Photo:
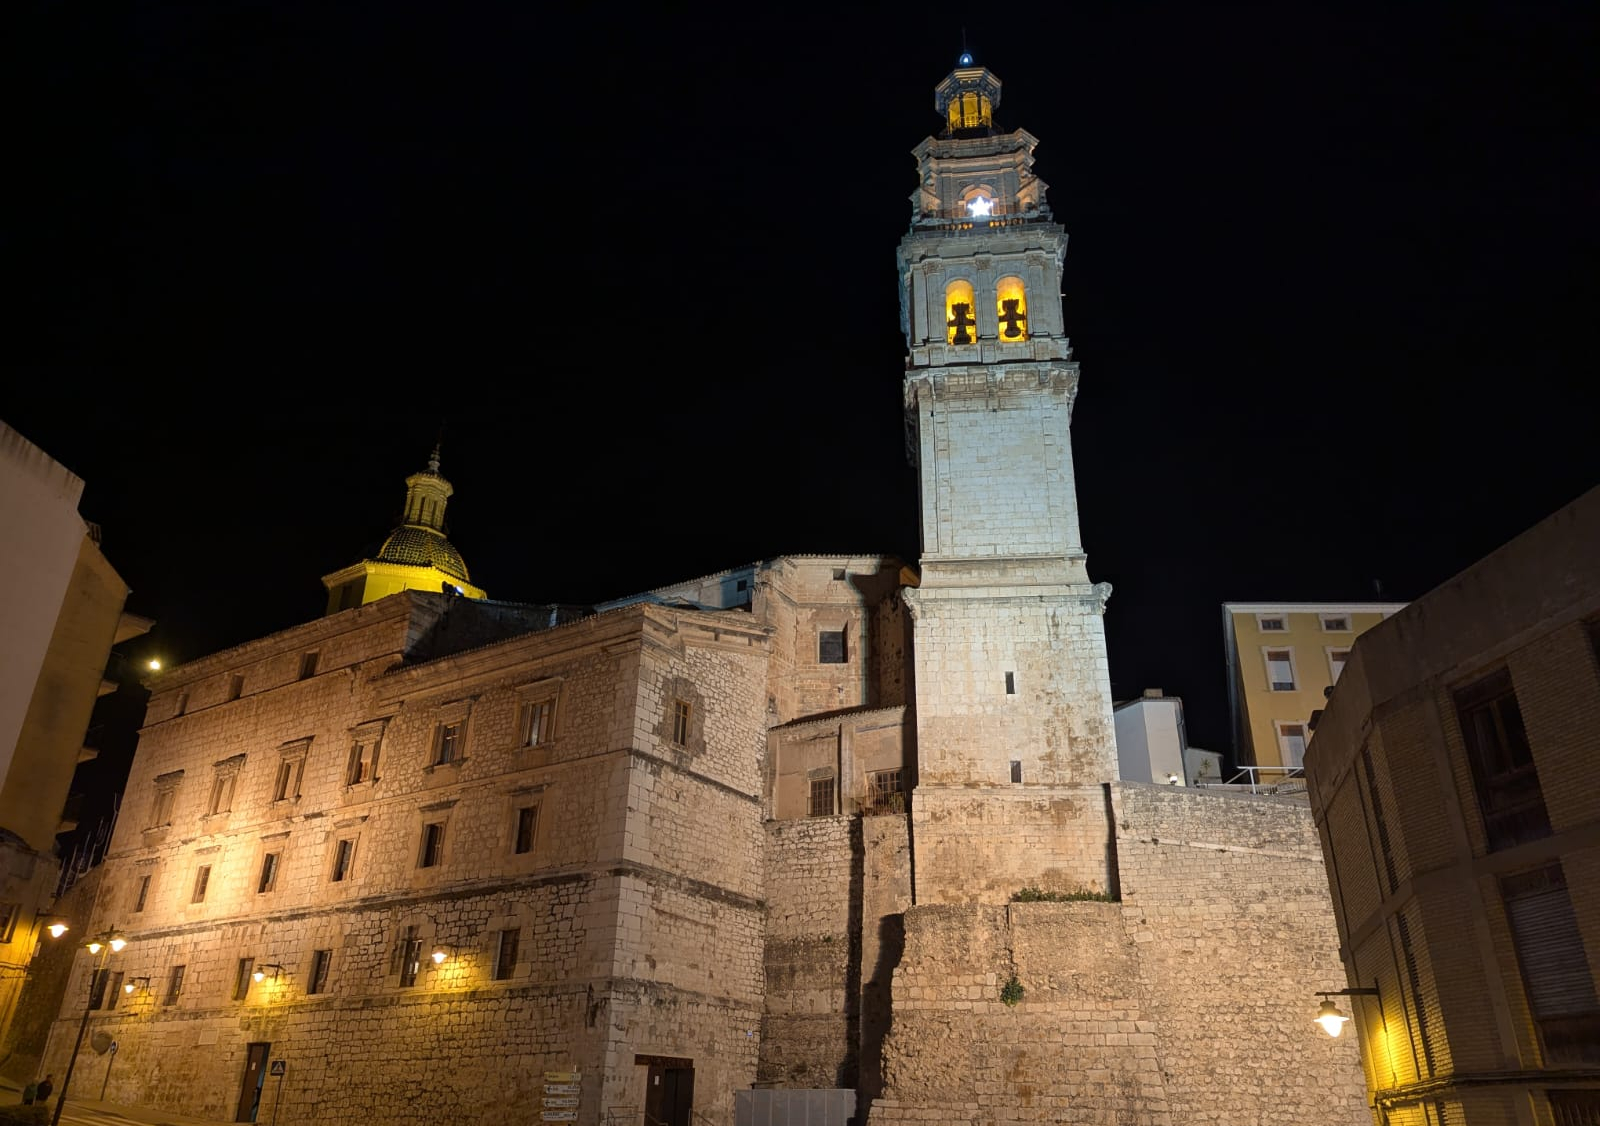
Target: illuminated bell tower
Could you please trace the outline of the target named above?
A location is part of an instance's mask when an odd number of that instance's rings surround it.
[[[905,394],[908,454],[918,470],[922,546],[920,587],[906,592],[914,614],[918,769],[913,805],[918,902],[1002,901],[1021,887],[1111,890],[1104,783],[1118,776],[1102,618],[1110,584],[1091,584],[1080,536],[1069,425],[1079,376],[1064,329],[1059,296],[1067,236],[1046,205],[1046,185],[1033,173],[1035,138],[1023,130],[1003,132],[993,122],[1001,97],[1000,79],[965,55],[934,92],[944,130],[913,149],[919,174],[910,229],[898,248],[902,327],[908,342]]]
[[[323,577],[329,596],[326,613],[331,614],[406,590],[441,591],[481,600],[487,596],[483,590],[471,584],[464,560],[445,534],[445,508],[454,488],[440,473],[440,450],[436,445],[425,469],[406,478],[406,501],[400,525],[391,532],[375,556]]]

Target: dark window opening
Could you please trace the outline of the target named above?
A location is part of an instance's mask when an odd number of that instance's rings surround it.
[[[847,663],[845,630],[823,630],[818,633],[818,654],[819,664],[838,664]]]
[[[337,842],[331,877],[332,882],[340,882],[346,880],[350,874],[353,858],[354,839],[342,839]]]
[[[499,931],[498,942],[492,976],[494,980],[503,980],[511,978],[515,971],[520,939],[520,928],[512,928]]]
[[[808,816],[813,817],[830,816],[834,814],[835,790],[835,779],[824,779],[812,780],[809,787]]]
[[[868,776],[868,792],[866,813],[875,815],[880,814],[903,813],[905,809],[905,799],[902,769],[872,772]]]
[[[1010,781],[1019,785],[1022,781],[1022,763],[1018,760],[1012,760],[1009,765],[1010,767]]]
[[[316,650],[302,654],[299,673],[299,679],[308,679],[316,675],[319,659],[319,654]]]
[[[1007,694],[1015,694],[1015,678],[1013,672],[1009,671],[1005,673],[1005,690]]]
[[[1502,670],[1456,693],[1456,706],[1477,791],[1490,850],[1497,850],[1550,835],[1551,829],[1539,779],[1509,672]]]
[[[307,994],[319,994],[327,991],[327,983],[331,961],[332,949],[318,949],[313,952],[312,965],[307,987]]]
[[[422,841],[418,866],[424,868],[437,866],[441,863],[444,834],[444,823],[429,823],[423,827]]]
[[[533,851],[537,829],[539,806],[530,806],[517,809],[518,815],[514,848],[515,854],[527,854]]]

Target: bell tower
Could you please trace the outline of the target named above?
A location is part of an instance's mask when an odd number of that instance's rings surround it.
[[[913,806],[918,902],[1002,901],[1021,887],[1111,891],[1104,783],[1118,776],[1102,616],[1111,587],[1090,582],[1080,535],[1069,423],[1080,374],[1064,331],[1059,285],[1068,236],[1046,205],[1046,185],[1033,173],[1035,138],[1024,130],[1002,131],[994,120],[1003,89],[997,76],[965,55],[934,92],[943,131],[914,148],[919,183],[912,195],[912,222],[898,249],[902,325],[908,348],[904,387],[908,454],[919,474],[921,586],[906,593],[914,615],[918,768]]]

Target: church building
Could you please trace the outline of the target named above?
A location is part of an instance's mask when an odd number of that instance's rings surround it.
[[[146,722],[88,934],[121,934],[121,951],[80,956],[45,1062],[63,1075],[87,996],[91,1026],[120,1045],[106,1097],[211,1118],[324,1124],[554,1122],[730,1126],[817,1097],[858,1123],[1359,1123],[1369,1120],[1356,1048],[1316,1031],[1313,999],[1343,974],[1317,837],[1304,801],[1120,781],[1103,626],[1110,586],[1091,581],[1078,518],[1070,423],[1078,381],[1058,294],[1067,238],[1034,171],[1035,137],[997,125],[1001,81],[966,55],[934,91],[941,132],[917,145],[911,224],[898,250],[908,451],[918,469],[922,554],[915,566],[881,554],[779,556],[589,608],[491,600],[447,537],[440,450],[408,481],[403,520],[374,556],[326,576],[327,615],[153,676]]]

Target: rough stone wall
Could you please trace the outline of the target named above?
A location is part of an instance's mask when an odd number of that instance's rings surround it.
[[[1327,1038],[1312,1023],[1316,990],[1338,988],[1337,936],[1309,809],[1288,801],[1122,782],[1111,787],[1122,901],[913,907],[905,912],[905,952],[893,977],[894,1015],[884,1054],[885,1094],[871,1108],[870,1123],[1117,1123],[1122,1126],[1258,1123],[1362,1123],[1368,1120],[1355,1043]],[[999,993],[1014,973],[1023,992],[1016,1005],[1005,1005]]]
[[[1153,1022],[1174,1123],[1363,1123],[1369,1121],[1355,1037],[1328,1038],[1312,1021],[1319,991],[1343,987],[1337,930],[1317,836],[1308,805],[1284,799],[1123,782],[1114,788],[1123,919],[1138,953],[1137,972],[1147,1018]]]

